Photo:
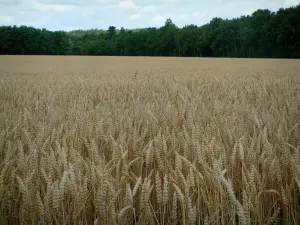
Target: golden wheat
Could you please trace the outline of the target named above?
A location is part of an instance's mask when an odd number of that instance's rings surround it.
[[[42,57],[0,56],[0,224],[205,224],[300,224],[300,74],[300,63],[296,60],[209,59],[93,57]]]

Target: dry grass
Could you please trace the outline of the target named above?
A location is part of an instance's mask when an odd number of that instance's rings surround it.
[[[296,60],[202,59],[87,57],[2,57],[0,64],[0,224],[205,224],[300,224],[300,87],[300,63]]]

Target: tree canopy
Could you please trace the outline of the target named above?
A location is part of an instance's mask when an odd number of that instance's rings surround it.
[[[232,19],[213,18],[209,23],[202,26],[190,25],[179,28],[174,24],[170,18],[166,20],[164,26],[157,28],[150,27],[142,29],[130,30],[122,28],[117,30],[115,26],[111,26],[106,30],[79,30],[67,32],[63,31],[51,31],[24,26],[0,26],[0,54],[10,54],[77,55],[105,55],[128,56],[172,56],[215,57],[261,57],[284,58],[300,58],[300,4],[294,7],[280,9],[276,12],[272,12],[268,10],[258,10],[250,15]]]

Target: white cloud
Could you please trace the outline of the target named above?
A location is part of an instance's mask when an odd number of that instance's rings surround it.
[[[40,3],[45,4],[51,4],[68,5],[82,5],[86,6],[93,5],[93,6],[102,5],[102,6],[104,5],[115,4],[119,2],[121,0],[38,0]],[[5,0],[8,1],[14,1],[12,0]],[[18,0],[14,0],[16,1]],[[3,0],[0,0],[1,1]]]
[[[188,24],[192,22],[192,19],[191,21],[189,16],[185,14],[182,14],[178,16],[179,17],[174,18],[173,22],[178,26],[180,27],[184,27],[183,26]]]
[[[0,5],[3,5],[1,4],[5,5],[9,5],[16,4],[20,3],[20,0],[0,0]]]
[[[161,4],[172,4],[180,2],[183,2],[184,4],[184,0],[153,0],[154,3]]]
[[[8,15],[4,16],[0,16],[0,23],[3,24],[7,24],[13,22],[13,17],[11,16],[6,16]]]
[[[296,5],[298,5],[300,2],[300,0],[287,0],[284,2],[285,6]]]
[[[153,17],[152,21],[152,25],[156,26],[160,26],[164,25],[165,22],[167,18],[165,17],[167,16],[157,15]]]
[[[167,18],[172,19],[177,26],[183,26],[191,24],[202,25],[209,22],[214,17],[229,18],[235,18],[244,15],[252,14],[256,9],[269,9],[274,12],[281,7],[285,8],[299,4],[300,0],[276,0],[272,1],[262,0],[212,0],[208,1],[190,0],[95,0],[0,0],[0,25],[26,25],[53,30],[88,29],[96,28],[99,29],[106,29],[113,24],[118,28],[122,27],[126,28],[155,27],[163,26]]]
[[[179,20],[183,20],[187,18],[187,15],[179,15],[178,18]]]
[[[118,3],[118,7],[121,8],[125,8],[134,9],[138,8],[132,0],[123,0],[125,1],[121,1]]]
[[[200,12],[195,12],[191,14],[193,15],[191,16],[198,17],[202,17],[206,16],[206,12],[198,13]]]
[[[148,5],[141,7],[140,12],[143,13],[152,13],[156,11],[156,7],[153,5]]]
[[[198,17],[199,16],[199,12],[195,12],[192,14],[194,17]]]
[[[67,5],[51,4],[47,4],[41,3],[38,1],[32,1],[33,8],[40,11],[46,11],[63,12],[68,12],[73,10],[74,8],[75,7],[71,5]]]
[[[130,20],[136,20],[140,18],[141,17],[140,14],[134,14],[130,16]]]

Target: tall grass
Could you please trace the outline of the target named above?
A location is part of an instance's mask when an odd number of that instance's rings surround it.
[[[160,74],[158,69],[149,69],[149,73],[141,71],[136,74],[122,71],[93,73],[49,72],[41,73],[3,72],[0,79],[0,224],[243,224],[300,224],[300,126],[300,79],[298,74],[272,74],[268,68],[258,68],[221,71],[216,67],[192,72],[172,71]]]

